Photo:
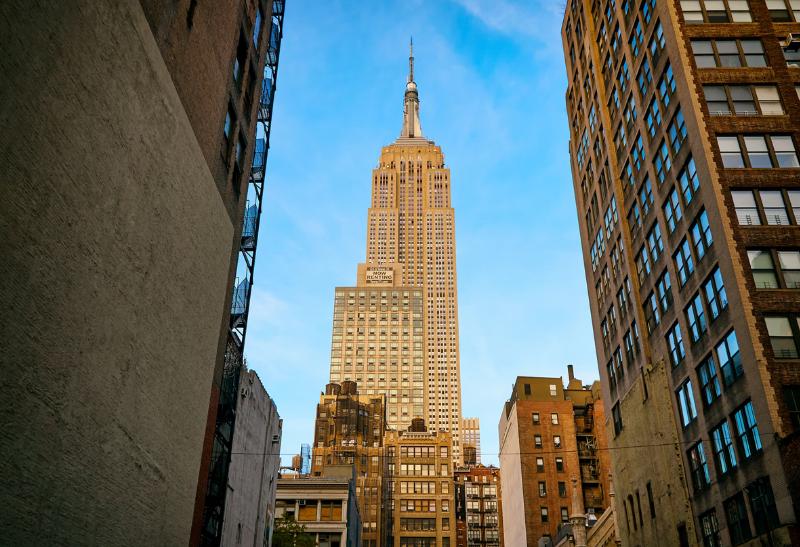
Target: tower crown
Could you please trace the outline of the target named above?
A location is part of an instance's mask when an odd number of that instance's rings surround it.
[[[419,112],[419,100],[417,86],[414,80],[414,66],[413,43],[413,37],[410,43],[409,70],[404,99],[404,114],[403,125],[400,136],[402,138],[422,138],[422,133]]]

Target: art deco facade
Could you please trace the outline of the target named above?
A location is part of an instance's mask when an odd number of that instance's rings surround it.
[[[386,470],[383,447],[383,436],[386,429],[385,396],[381,394],[364,395],[359,393],[356,382],[345,381],[341,384],[327,384],[325,393],[321,395],[317,410],[311,471],[312,477],[325,476],[326,470],[332,466],[351,465],[355,467],[355,488],[362,528],[361,539],[363,547],[375,547],[384,545],[386,492],[384,478]]]
[[[385,545],[397,547],[453,547],[456,543],[456,526],[452,458],[452,441],[449,433],[442,431],[428,431],[422,418],[415,418],[409,428],[401,431],[389,430],[383,438],[388,469],[386,478],[389,494],[387,521],[391,527]]]
[[[400,348],[394,356],[378,355],[380,339],[370,351],[365,339],[354,338],[353,350],[357,354],[348,361],[337,337],[348,333],[335,331],[343,326],[335,317],[331,381],[353,380],[360,377],[359,383],[367,393],[398,389],[397,396],[408,402],[388,400],[390,425],[404,426],[409,418],[423,417],[431,429],[451,432],[453,443],[452,457],[456,463],[461,460],[461,411],[454,212],[451,206],[450,171],[445,166],[441,147],[423,137],[420,124],[418,91],[414,79],[412,54],[404,101],[404,119],[400,137],[393,144],[383,147],[378,163],[372,174],[372,196],[367,223],[366,263],[359,265],[359,284],[356,305],[367,305],[368,288],[385,287],[378,292],[371,293],[391,306],[395,297],[411,301],[420,292],[422,296],[422,317],[410,326],[415,329],[421,327],[423,340],[419,347],[416,329],[404,334],[409,344],[406,349],[411,354],[406,366]],[[391,337],[390,317],[380,326],[376,308],[376,319],[366,327],[382,328]],[[402,388],[403,377],[410,379],[408,387]],[[380,374],[381,361],[385,363],[385,374]],[[422,374],[421,395],[418,377]],[[368,374],[371,366],[376,373]]]
[[[680,489],[663,487],[675,476],[619,473],[643,465],[637,451],[614,450],[618,513],[629,519],[619,527],[631,543],[655,536],[672,544],[739,545],[753,538],[780,543],[799,542],[796,517],[800,495],[797,466],[800,388],[798,361],[800,294],[796,277],[800,264],[800,165],[797,154],[800,119],[800,60],[800,9],[785,0],[594,0],[572,0],[567,7],[562,31],[569,84],[567,95],[573,177],[604,398],[611,411],[612,447],[650,444],[652,468],[679,471]],[[649,397],[647,379],[665,377],[675,428],[663,419],[663,406]],[[670,493],[690,500],[684,508],[667,497]]]
[[[510,399],[506,402],[499,421],[500,471],[502,491],[503,537],[506,545],[534,545],[542,537],[555,538],[561,526],[570,521],[572,500],[572,480],[576,481],[577,494],[586,512],[600,516],[610,503],[608,479],[610,468],[605,429],[605,415],[598,382],[585,387],[573,376],[570,364],[568,385],[565,389],[561,378],[517,377]]]
[[[454,476],[456,504],[457,547],[498,546],[502,544],[502,518],[500,498],[500,473],[498,468],[491,466],[476,465],[456,469]]]

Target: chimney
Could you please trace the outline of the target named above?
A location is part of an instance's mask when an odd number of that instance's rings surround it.
[[[570,382],[575,379],[574,374],[573,364],[568,364],[568,374],[569,380]]]

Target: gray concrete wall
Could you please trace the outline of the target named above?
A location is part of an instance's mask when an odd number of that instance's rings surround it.
[[[60,2],[11,0],[0,4],[0,234],[0,328],[2,373],[0,419],[0,543],[12,545],[186,545],[189,536],[210,387],[224,305],[233,228],[138,1],[87,0]]]
[[[274,518],[275,500],[280,459],[280,440],[282,432],[282,422],[275,405],[254,371],[243,371],[240,380],[231,462],[229,472],[222,536],[222,545],[239,545],[257,547],[269,545]],[[278,440],[273,442],[276,435]]]

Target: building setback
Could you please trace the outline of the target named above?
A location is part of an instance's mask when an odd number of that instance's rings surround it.
[[[409,73],[404,95],[404,116],[400,136],[395,142],[382,148],[377,167],[373,170],[371,180],[372,197],[367,220],[366,262],[358,266],[358,290],[337,287],[330,382],[357,381],[365,393],[386,393],[389,425],[399,429],[405,429],[413,418],[423,418],[432,429],[451,432],[453,445],[452,456],[455,463],[461,462],[461,405],[455,241],[455,215],[451,203],[450,171],[445,165],[441,148],[423,136],[420,123],[418,87],[414,79],[413,50],[409,58]],[[414,318],[409,331],[396,332],[395,326],[400,317],[397,299],[400,295],[413,308]],[[348,325],[355,328],[350,332],[344,324],[344,309],[355,313]],[[356,330],[366,320],[365,333]],[[370,306],[369,310],[355,311],[359,307]],[[422,306],[418,306],[420,292]]]
[[[229,329],[237,257],[242,239],[249,174],[257,146],[256,124],[271,107],[274,73],[265,88],[264,68],[280,37],[271,22],[283,2],[79,1],[70,3],[5,1],[0,8],[0,67],[2,74],[4,195],[0,205],[3,330],[4,379],[0,394],[6,402],[0,471],[6,482],[1,490],[3,541],[12,544],[128,544],[189,544],[194,516],[198,540],[210,468],[226,470],[215,484],[224,495],[227,469],[211,459]],[[220,542],[221,504],[212,512],[211,543]],[[230,450],[230,435],[218,446]]]
[[[364,547],[378,547],[385,544],[386,525],[384,508],[386,504],[385,467],[383,448],[383,436],[386,429],[385,395],[360,395],[355,382],[346,381],[341,384],[328,384],[317,407],[317,412],[311,472],[313,476],[324,476],[329,466],[351,465],[355,467],[356,494],[362,526],[361,543]]]
[[[577,494],[586,512],[600,516],[609,505],[608,480],[610,465],[606,439],[604,406],[600,396],[599,382],[584,387],[575,377],[569,365],[569,384],[564,388],[562,378],[517,377],[510,399],[506,402],[499,423],[501,493],[504,543],[510,546],[534,545],[542,537],[555,538],[561,526],[570,521],[572,501],[572,479],[576,481]]]
[[[232,452],[222,532],[222,545],[246,545],[257,547],[270,544],[273,524],[277,482],[280,465],[280,454],[282,423],[274,402],[264,388],[259,377],[254,371],[245,369],[239,377],[236,429],[233,436]]]
[[[456,531],[452,460],[452,442],[450,434],[444,431],[428,431],[422,418],[415,418],[409,428],[403,431],[388,430],[384,438],[384,446],[387,463],[387,473],[386,478],[389,494],[387,521],[390,527],[385,545],[397,547],[450,547],[456,544]]]
[[[800,165],[797,154],[800,107],[797,91],[800,82],[800,12],[785,0],[627,2],[575,0],[566,8],[562,32],[569,84],[567,95],[573,179],[604,399],[611,411],[612,447],[651,445],[649,471],[627,472],[642,466],[640,450],[614,450],[616,505],[620,520],[635,499],[635,516],[619,530],[632,543],[651,536],[673,544],[736,545],[755,539],[779,544],[800,543],[797,521],[800,390],[798,359],[800,296],[796,275],[800,264]],[[675,428],[665,418],[661,397],[647,398],[650,378],[666,382]],[[653,518],[638,519],[639,496],[643,505]],[[681,470],[679,486],[673,476],[653,473]]]
[[[492,466],[487,467],[480,464],[456,469],[454,474],[456,505],[455,509],[457,530],[456,547],[462,547],[495,546],[502,545],[502,517],[500,499],[500,477],[499,468]]]

